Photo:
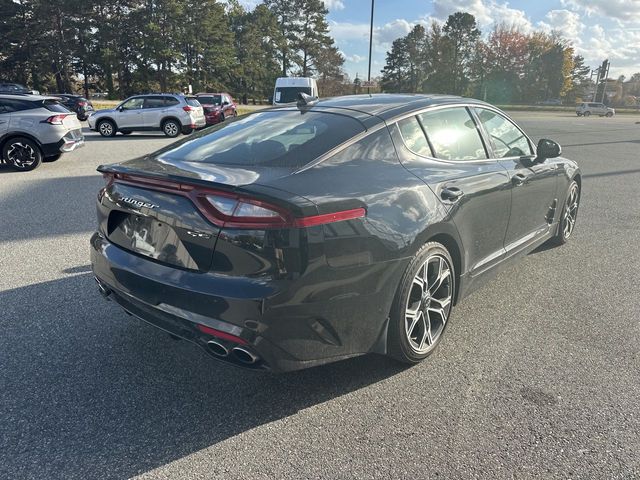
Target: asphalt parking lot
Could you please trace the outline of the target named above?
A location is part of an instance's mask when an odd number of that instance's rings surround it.
[[[563,144],[564,155],[579,161],[584,175],[582,201],[574,239],[564,247],[537,250],[459,305],[438,351],[421,365],[406,369],[381,357],[369,356],[281,376],[243,371],[212,360],[201,351],[126,316],[114,303],[102,300],[95,287],[88,260],[88,239],[94,228],[94,199],[103,182],[95,166],[138,156],[172,142],[160,135],[135,135],[105,139],[87,132],[87,146],[27,174],[0,168],[0,478],[66,479],[109,478],[236,478],[249,479],[324,478],[636,478],[640,477],[640,253],[640,132],[639,117],[579,118],[566,113],[517,113],[513,116],[534,138],[549,137]]]

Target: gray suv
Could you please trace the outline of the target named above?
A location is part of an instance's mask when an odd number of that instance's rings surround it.
[[[134,131],[161,131],[170,137],[177,137],[180,133],[189,134],[194,130],[206,126],[206,121],[202,107],[195,97],[188,97],[176,94],[149,94],[130,97],[121,103],[114,109],[100,110],[89,116],[88,123],[91,130],[98,131],[103,137],[114,137],[118,131],[126,135]]]
[[[616,114],[613,108],[608,107],[602,103],[590,102],[584,102],[577,105],[576,110],[577,116],[583,116],[587,117],[593,114],[594,115],[602,116],[611,117]]]
[[[54,161],[60,158],[63,153],[71,151],[84,145],[84,139],[81,129],[81,125],[75,114],[60,104],[57,98],[37,95],[19,94],[0,94],[0,160],[19,170],[32,170],[36,168],[44,161]]]

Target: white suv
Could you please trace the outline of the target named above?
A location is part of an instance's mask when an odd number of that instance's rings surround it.
[[[0,94],[0,163],[6,163],[16,169],[25,171],[35,169],[44,161],[54,161],[59,159],[63,153],[71,151],[84,145],[84,139],[79,121],[75,113],[70,111],[60,104],[58,98],[45,96],[26,94]]]
[[[586,117],[592,114],[600,116],[612,117],[615,113],[615,109],[608,107],[602,103],[585,102],[577,105],[576,110],[577,116],[584,116]]]
[[[161,131],[170,137],[177,137],[180,133],[189,134],[194,130],[206,126],[206,121],[202,107],[195,97],[188,97],[176,94],[150,94],[130,97],[121,103],[114,109],[100,110],[89,116],[88,123],[91,130],[97,131],[104,137],[114,137],[118,131],[125,135],[135,131]]]

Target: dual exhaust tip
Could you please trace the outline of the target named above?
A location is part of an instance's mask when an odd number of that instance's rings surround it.
[[[210,353],[217,357],[222,358],[229,357],[230,355],[239,362],[246,365],[254,365],[260,358],[248,350],[240,346],[236,346],[230,350],[224,345],[214,340],[207,341],[207,347]]]

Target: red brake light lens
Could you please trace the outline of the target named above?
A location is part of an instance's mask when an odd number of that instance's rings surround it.
[[[292,213],[283,207],[230,192],[162,179],[158,179],[120,173],[103,173],[108,185],[101,192],[100,199],[106,189],[115,181],[121,183],[134,185],[184,196],[190,199],[207,220],[222,228],[253,229],[296,228],[302,228],[365,217],[366,213],[365,208],[358,208],[317,215],[301,217],[294,217]]]
[[[42,122],[48,123],[54,125],[62,125],[64,118],[69,115],[67,114],[57,114],[59,115],[54,115],[49,117],[45,120]]]
[[[183,110],[187,112],[194,111],[196,110],[196,107],[188,106],[182,106]]]

